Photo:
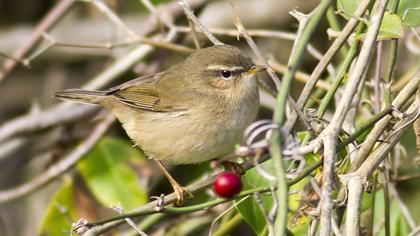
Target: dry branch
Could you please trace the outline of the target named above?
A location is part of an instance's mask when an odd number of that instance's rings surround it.
[[[382,20],[388,0],[379,0],[377,8],[371,19],[372,19],[366,33],[366,37],[364,41],[353,71],[350,76],[342,97],[333,116],[328,127],[323,131],[321,135],[324,142],[324,164],[322,186],[323,195],[321,200],[322,206],[321,205],[320,234],[322,236],[329,236],[331,231],[331,220],[333,216],[332,211],[333,211],[332,190],[334,182],[336,155],[336,144],[341,127],[346,117],[354,96],[365,73],[369,65],[369,62],[371,57]]]
[[[85,141],[76,148],[68,155],[56,164],[50,167],[44,172],[38,176],[23,184],[17,187],[12,188],[7,190],[0,190],[0,204],[6,202],[11,201],[24,196],[38,189],[54,180],[58,178],[70,169],[87,154],[96,143],[104,134],[111,124],[115,119],[112,115],[108,115],[105,119],[98,124],[92,132],[85,140]]]
[[[32,34],[25,43],[15,50],[12,56],[15,60],[10,59],[5,61],[0,71],[0,83],[4,79],[17,64],[17,62],[23,60],[24,58],[42,38],[42,34],[54,26],[68,11],[72,7],[76,1],[74,0],[61,0],[45,17],[41,22],[37,25]]]
[[[297,103],[301,108],[305,105],[315,85],[319,79],[322,73],[327,67],[331,61],[333,57],[338,51],[346,41],[355,28],[358,23],[358,20],[352,17],[347,23],[341,32],[339,36],[335,40],[324,55],[323,57],[311,74],[311,78],[309,82],[308,81],[302,91]],[[363,15],[366,10],[370,4],[371,0],[363,0],[359,5],[357,9],[355,10],[354,15],[358,17]],[[287,123],[286,127],[289,131],[293,128],[297,119],[297,114],[293,114]]]

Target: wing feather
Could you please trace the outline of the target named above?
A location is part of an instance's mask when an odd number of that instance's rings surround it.
[[[134,108],[148,111],[161,112],[167,112],[185,110],[185,106],[178,104],[172,99],[165,95],[165,91],[158,91],[156,84],[164,73],[157,73],[132,80],[118,86],[112,88],[107,91],[106,95],[112,95],[116,98],[122,103],[126,105]]]

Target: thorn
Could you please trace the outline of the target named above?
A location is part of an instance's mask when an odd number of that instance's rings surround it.
[[[402,112],[393,106],[391,107],[392,113],[391,112],[392,116],[393,116],[399,119],[403,119],[403,118],[407,117],[407,114],[403,112]]]
[[[164,199],[165,195],[163,194],[159,195],[161,196],[153,196],[150,198],[157,201],[157,202],[155,207],[153,208],[158,212],[160,211],[164,208],[165,204]]]
[[[76,223],[72,223],[71,227],[71,231],[74,232],[79,235],[83,235],[89,228],[88,225],[88,221],[86,219],[80,218]]]
[[[118,203],[118,204],[110,206],[110,208],[116,211],[117,213],[122,214],[124,211],[123,207],[121,203]]]

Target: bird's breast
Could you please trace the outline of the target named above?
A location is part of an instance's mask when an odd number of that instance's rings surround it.
[[[258,94],[234,103],[223,104],[211,104],[209,100],[205,103],[192,106],[187,110],[174,112],[164,112],[160,113],[152,112],[143,113],[139,116],[135,115],[123,123],[123,125],[128,134],[150,157],[176,164],[186,164],[197,163],[216,158],[227,154],[233,150],[235,144],[239,142],[245,129],[254,119],[258,110]]]

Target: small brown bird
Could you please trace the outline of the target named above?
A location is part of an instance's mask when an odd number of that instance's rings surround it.
[[[107,108],[118,118],[128,135],[150,158],[155,159],[171,183],[177,195],[178,205],[183,203],[184,194],[192,195],[178,184],[166,170],[161,161],[176,164],[189,164],[198,163],[223,156],[231,152],[242,136],[245,129],[254,119],[258,111],[259,103],[257,81],[253,78],[257,72],[265,68],[256,65],[250,57],[241,52],[238,48],[227,45],[218,45],[199,50],[189,56],[183,61],[170,67],[166,71],[138,78],[104,91],[89,91],[81,89],[71,89],[55,93],[55,97],[61,99],[100,105]]]

